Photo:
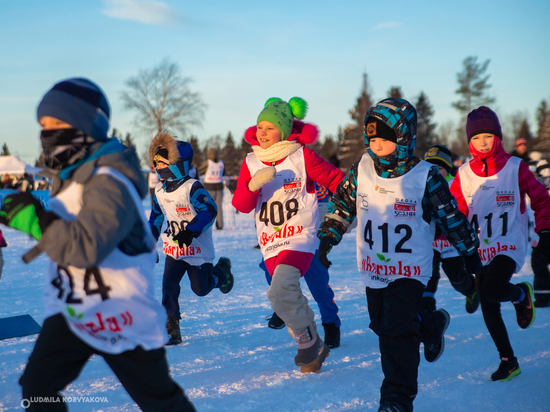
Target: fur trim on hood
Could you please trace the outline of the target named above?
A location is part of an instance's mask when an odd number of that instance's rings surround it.
[[[288,141],[295,141],[299,143],[303,146],[306,145],[310,145],[316,142],[319,136],[319,131],[318,127],[314,124],[310,123],[305,123],[298,120],[294,120],[293,125],[292,134],[289,136]],[[257,126],[252,126],[245,131],[244,140],[251,144],[253,146],[260,145],[256,138]]]
[[[165,132],[160,132],[152,141],[149,150],[149,162],[151,167],[154,167],[153,160],[156,148],[160,146],[166,148],[168,152],[168,159],[171,164],[175,164],[181,159],[180,154],[177,147],[177,142],[175,138],[169,134]]]

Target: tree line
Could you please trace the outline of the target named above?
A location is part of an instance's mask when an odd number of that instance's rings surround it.
[[[251,148],[240,136],[236,140],[230,131],[224,137],[217,135],[201,141],[197,136],[189,134],[192,127],[201,125],[206,107],[199,93],[191,91],[192,78],[182,75],[177,63],[164,59],[159,65],[149,70],[141,70],[125,82],[125,89],[121,95],[125,109],[135,112],[134,125],[140,130],[148,131],[151,136],[165,130],[191,143],[195,151],[194,163],[199,166],[206,158],[206,152],[210,149],[216,149],[224,162],[227,175],[238,175],[242,161]],[[468,156],[468,147],[465,135],[466,118],[468,113],[481,105],[492,105],[496,100],[490,93],[488,68],[490,59],[480,63],[475,55],[463,59],[463,69],[457,73],[458,87],[455,91],[459,98],[451,104],[460,114],[458,125],[450,121],[440,125],[434,122],[435,111],[427,95],[422,91],[415,98],[405,97],[401,86],[391,86],[386,97],[407,98],[417,109],[418,123],[415,155],[421,157],[429,147],[435,144],[445,144],[457,155]],[[361,89],[354,106],[349,111],[350,123],[339,128],[336,135],[326,135],[310,148],[345,171],[366,151],[364,143],[364,116],[368,108],[375,104],[370,91],[367,73],[364,73]],[[548,100],[542,100],[536,110],[536,131],[532,133],[527,113],[518,112],[501,121],[503,126],[504,146],[510,149],[517,138],[524,138],[528,143],[528,149],[541,151],[545,157],[550,156],[550,108]],[[111,134],[127,146],[136,146],[135,140],[129,132],[124,135],[115,127]],[[148,168],[148,149],[151,138],[143,148],[141,157],[142,167]],[[9,154],[9,149],[4,142],[1,155]],[[43,165],[42,156],[35,163],[36,167]]]

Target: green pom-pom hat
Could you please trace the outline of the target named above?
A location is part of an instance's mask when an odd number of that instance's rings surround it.
[[[262,121],[268,121],[277,127],[282,132],[282,140],[287,140],[292,133],[294,118],[301,120],[305,118],[307,111],[307,102],[303,99],[299,97],[294,97],[289,100],[288,103],[277,97],[272,97],[266,101],[264,108],[257,118],[256,125]]]

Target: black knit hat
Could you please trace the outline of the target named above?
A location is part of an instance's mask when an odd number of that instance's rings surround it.
[[[397,144],[397,137],[394,131],[384,122],[374,117],[369,116],[365,120],[365,135],[368,140],[375,138],[380,138],[391,141]]]
[[[96,84],[85,78],[71,78],[62,81],[54,85],[43,97],[37,109],[37,117],[38,121],[45,116],[50,116],[69,124],[73,127],[92,137],[97,141],[103,141],[107,140],[107,132],[109,128],[110,108],[107,98],[101,89]]]
[[[436,165],[441,166],[449,173],[452,169],[452,153],[446,146],[442,145],[435,145],[430,147],[424,156],[424,160],[432,164]]]

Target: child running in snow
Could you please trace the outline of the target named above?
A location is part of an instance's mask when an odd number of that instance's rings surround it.
[[[179,387],[170,376],[164,346],[167,339],[164,330],[166,313],[154,296],[153,273],[156,258],[155,243],[144,215],[142,200],[147,195],[147,182],[140,169],[135,148],[126,148],[115,138],[108,138],[110,110],[107,98],[97,85],[85,78],[72,78],[61,81],[45,94],[37,109],[37,119],[42,129],[40,137],[48,173],[52,180],[50,210],[46,211],[31,193],[21,193],[6,197],[0,213],[0,222],[35,238],[39,243],[33,250],[46,253],[49,261],[44,295],[45,311],[43,326],[20,381],[24,399],[30,400],[28,411],[67,410],[61,392],[78,376],[89,359],[94,354],[102,357],[140,408],[144,411],[196,411]]]
[[[318,182],[333,192],[343,178],[342,172],[303,145],[315,142],[319,133],[316,126],[299,122],[306,116],[307,104],[303,99],[293,97],[288,103],[278,98],[269,98],[257,119],[257,124],[246,131],[245,140],[252,144],[253,152],[248,155],[243,163],[233,199],[233,206],[242,213],[248,213],[255,209],[257,235],[264,261],[272,280],[267,296],[275,313],[285,322],[290,333],[296,340],[299,349],[294,362],[300,368],[302,373],[318,372],[330,350],[318,335],[314,315],[300,287],[300,279],[308,270],[316,249],[315,234],[318,224],[318,210],[314,182]]]
[[[425,358],[429,363],[438,360],[444,349],[444,333],[450,321],[448,313],[442,309],[432,312],[422,308],[421,303],[425,286],[432,275],[433,243],[436,222],[453,245],[465,258],[468,274],[483,269],[477,252],[478,238],[465,217],[459,210],[445,180],[434,166],[413,156],[415,145],[417,121],[416,109],[405,99],[387,98],[368,109],[365,118],[365,142],[368,151],[352,167],[330,201],[327,214],[317,235],[322,239],[319,248],[320,261],[328,267],[327,253],[339,242],[349,226],[357,217],[357,265],[365,285],[371,329],[378,335],[384,379],[381,388],[379,411],[409,412],[413,410],[413,402],[418,388],[419,344],[423,341]]]
[[[327,346],[331,349],[336,348],[340,346],[340,331],[341,321],[338,315],[338,307],[334,299],[334,293],[329,284],[330,279],[328,269],[320,263],[318,252],[316,247],[314,259],[313,257],[309,268],[303,277],[306,282],[311,293],[319,308],[323,327],[325,332],[324,341]],[[330,193],[326,187],[315,183],[319,214],[319,220],[322,222],[327,211]],[[274,312],[269,318],[268,326],[273,329],[282,329],[285,325],[284,321]],[[270,285],[272,280],[263,260],[259,265],[264,271],[268,285]]]
[[[230,259],[221,256],[215,267],[212,263],[215,255],[212,233],[212,226],[215,221],[217,213],[216,204],[201,183],[188,175],[193,159],[193,148],[189,143],[175,140],[172,135],[162,132],[154,138],[150,147],[150,162],[159,177],[149,221],[152,232],[156,239],[162,237],[163,251],[166,257],[162,286],[162,301],[168,316],[166,327],[169,337],[169,344],[178,344],[182,342],[179,324],[180,316],[179,297],[181,280],[187,271],[193,292],[199,296],[207,296],[215,287],[225,294],[232,290],[234,282]],[[166,230],[161,234],[165,216],[167,221]]]
[[[466,297],[466,303],[465,305],[467,313],[474,313],[479,306],[479,297],[476,290],[475,277],[471,274],[465,272],[463,257],[447,239],[438,227],[436,230],[436,238],[433,243],[434,251],[432,276],[427,285],[423,295],[422,303],[423,307],[432,311],[436,311],[436,302],[435,295],[440,277],[440,265],[448,277],[453,288]],[[424,160],[437,166],[440,173],[450,186],[454,178],[451,173],[452,167],[452,153],[446,146],[440,145],[434,145],[428,149],[424,157]]]
[[[501,361],[499,368],[491,376],[491,381],[508,380],[521,372],[517,359],[514,354],[501,313],[501,302],[513,301],[516,312],[518,325],[525,330],[533,323],[535,316],[532,286],[526,281],[515,285],[510,282],[512,275],[520,270],[523,265],[527,249],[528,217],[526,207],[525,194],[531,198],[531,206],[535,213],[535,230],[540,238],[537,249],[546,252],[550,247],[550,198],[546,189],[529,170],[528,165],[505,152],[501,144],[502,134],[498,117],[490,108],[482,106],[468,114],[466,130],[472,160],[461,167],[451,186],[451,191],[457,200],[460,210],[467,215],[473,226],[479,230],[479,235],[482,240],[479,252],[485,270],[476,274],[476,283],[484,320],[499,353]]]

